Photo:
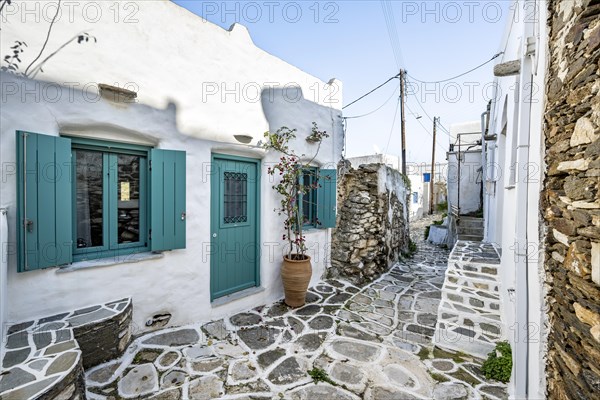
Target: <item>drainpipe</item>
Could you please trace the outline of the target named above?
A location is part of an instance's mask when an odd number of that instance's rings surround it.
[[[522,56],[521,81],[520,109],[524,111],[520,115],[517,149],[518,177],[516,185],[516,214],[515,245],[516,291],[515,295],[517,332],[513,354],[515,361],[515,398],[528,398],[529,390],[529,373],[528,369],[529,361],[529,303],[528,282],[529,262],[527,222],[528,218],[529,203],[528,192],[529,186],[527,174],[528,170],[530,141],[532,102],[526,99],[532,99],[533,81],[533,60],[536,50],[536,43],[534,39],[534,23],[524,21],[524,37],[526,41],[525,52]],[[535,0],[526,0],[522,9],[528,9],[528,2],[532,4],[537,16],[537,5]]]
[[[7,280],[8,278],[7,266],[8,258],[8,246],[4,245],[8,242],[8,233],[7,212],[7,208],[0,208],[0,359],[4,360],[5,348],[5,333],[6,317],[8,310],[6,303],[8,298],[7,292],[8,286]]]
[[[486,137],[488,133],[489,129],[491,106],[491,99],[487,106],[487,110],[481,114],[481,129],[482,167],[481,198],[481,205],[483,209],[484,223],[484,241],[486,238],[488,229],[487,224],[489,220],[487,217],[487,211],[488,207],[487,203],[485,199],[490,197],[483,195],[485,181],[486,183],[488,179],[487,152],[487,148]]]

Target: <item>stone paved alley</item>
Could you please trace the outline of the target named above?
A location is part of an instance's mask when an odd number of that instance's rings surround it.
[[[459,353],[449,353],[433,347],[432,343],[449,251],[423,242],[423,229],[432,219],[424,219],[412,225],[412,237],[419,247],[414,257],[401,262],[370,285],[360,288],[341,281],[324,281],[310,289],[306,306],[293,310],[281,302],[256,308],[224,320],[158,331],[138,337],[130,346],[122,358],[86,371],[87,392],[90,399],[144,398],[159,399],[359,399],[506,399],[505,385],[485,381],[480,370],[481,361]],[[314,368],[325,370],[325,380],[315,384],[308,372]]]

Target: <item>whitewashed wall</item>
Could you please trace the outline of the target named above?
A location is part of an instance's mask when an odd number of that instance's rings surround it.
[[[504,328],[513,348],[513,377],[510,388],[512,397],[522,398],[527,394],[529,398],[545,399],[546,309],[544,291],[543,244],[540,240],[539,208],[541,185],[544,170],[543,153],[544,146],[543,127],[545,80],[547,57],[548,33],[546,25],[546,1],[515,2],[510,8],[514,14],[509,16],[504,37],[499,47],[504,53],[496,62],[500,63],[520,59],[522,64],[520,75],[495,79],[496,87],[495,100],[492,105],[490,133],[498,135],[498,140],[488,147],[487,160],[495,162],[493,177],[490,168],[486,169],[489,179],[495,182],[495,190],[488,190],[486,198],[487,206],[485,211],[486,225],[485,240],[499,245],[502,250],[501,268],[503,317]],[[528,36],[536,39],[536,57],[525,57],[525,41]],[[517,146],[527,140],[530,144],[517,150]],[[516,171],[515,180],[511,179],[511,169]],[[566,7],[573,2],[564,2]],[[532,18],[523,18],[528,13]]]
[[[461,159],[460,166],[460,213],[464,214],[477,211],[481,206],[480,196],[481,190],[481,150],[471,150],[469,151],[461,151],[460,155]],[[448,178],[447,185],[449,205],[458,205],[459,201],[459,179],[458,152],[448,152]]]
[[[8,255],[8,229],[6,209],[0,208],[0,360],[3,360],[4,356],[4,351],[5,341],[3,340],[6,328],[6,306],[8,297],[7,293],[8,287],[7,283]]]
[[[308,100],[341,109],[341,83],[335,80],[329,85],[255,46],[246,28],[236,23],[228,30],[206,21],[168,0],[138,1],[112,1],[86,1],[68,2],[54,26],[47,46],[47,50],[54,50],[76,34],[86,32],[98,39],[96,43],[71,43],[45,65],[44,72],[36,78],[85,89],[92,101],[97,100],[94,90],[98,83],[103,83],[137,90],[139,102],[160,110],[173,103],[177,109],[175,121],[180,131],[191,136],[233,142],[232,133],[249,134],[259,140],[269,125],[262,112],[261,91],[266,87],[300,87]],[[50,2],[14,1],[5,7],[0,42],[2,49],[8,49],[16,39],[27,43],[26,51],[21,55],[22,65],[27,66],[41,48],[55,9]]]
[[[72,45],[48,64],[40,77],[49,83],[23,79],[4,73],[0,74],[3,90],[0,144],[0,159],[5,179],[1,183],[0,207],[8,207],[8,239],[14,243],[16,222],[15,130],[23,130],[52,135],[67,134],[144,144],[187,152],[187,249],[167,252],[159,259],[65,272],[56,268],[17,274],[15,253],[9,256],[7,319],[12,322],[30,319],[127,296],[134,298],[134,322],[141,330],[152,315],[168,312],[172,314],[171,326],[212,319],[273,301],[282,296],[280,276],[282,220],[273,212],[276,200],[265,170],[279,155],[266,153],[255,146],[265,131],[285,125],[299,130],[298,151],[309,155],[314,148],[303,140],[314,121],[332,136],[322,144],[320,155],[315,161],[320,166],[334,165],[341,157],[343,135],[340,115],[341,89],[335,94],[340,104],[330,108],[321,100],[313,102],[311,87],[326,87],[325,83],[253,46],[245,28],[237,26],[229,32],[204,21],[168,1],[139,2],[138,24],[117,24],[109,17],[93,25],[77,20],[71,24],[60,21],[52,35],[51,48],[75,32],[87,30],[98,38],[98,44]],[[210,307],[210,261],[208,250],[210,234],[210,162],[212,153],[234,154],[262,159],[261,240],[266,248],[261,257],[261,280],[264,291],[219,307]],[[98,97],[93,85],[85,91],[77,90],[87,83],[137,82],[139,95],[137,104],[116,104]],[[23,24],[13,19],[2,27],[2,49],[16,38],[28,41],[33,52],[44,36],[43,24]],[[239,97],[203,96],[203,84],[207,82],[234,84],[260,83],[258,100]],[[307,234],[309,248],[320,253],[313,261],[313,282],[320,277],[328,260],[329,231],[321,230]],[[236,134],[249,134],[254,138],[250,146],[241,145],[232,138]],[[290,83],[287,90],[266,91],[266,82]],[[58,86],[54,83],[79,82],[76,89]],[[95,2],[107,12],[108,2]]]

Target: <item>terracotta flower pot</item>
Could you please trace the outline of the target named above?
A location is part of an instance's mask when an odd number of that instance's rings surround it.
[[[304,259],[299,260],[291,259],[286,256],[284,256],[281,272],[285,295],[285,302],[288,306],[295,307],[299,307],[304,305],[306,301],[306,295],[312,272],[311,260],[309,256],[304,256]]]

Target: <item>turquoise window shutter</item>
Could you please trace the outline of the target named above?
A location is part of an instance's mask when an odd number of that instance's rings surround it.
[[[18,271],[22,272],[64,265],[72,262],[72,208],[71,185],[71,140],[64,138],[25,132],[17,131],[17,197]]]
[[[150,231],[151,251],[182,249],[186,247],[186,153],[182,151],[152,149],[150,153],[150,189],[151,193],[150,208]]]
[[[321,169],[319,172],[319,187],[317,190],[317,216],[319,223],[317,228],[331,228],[336,226],[336,197],[337,175],[337,171],[334,169]]]

